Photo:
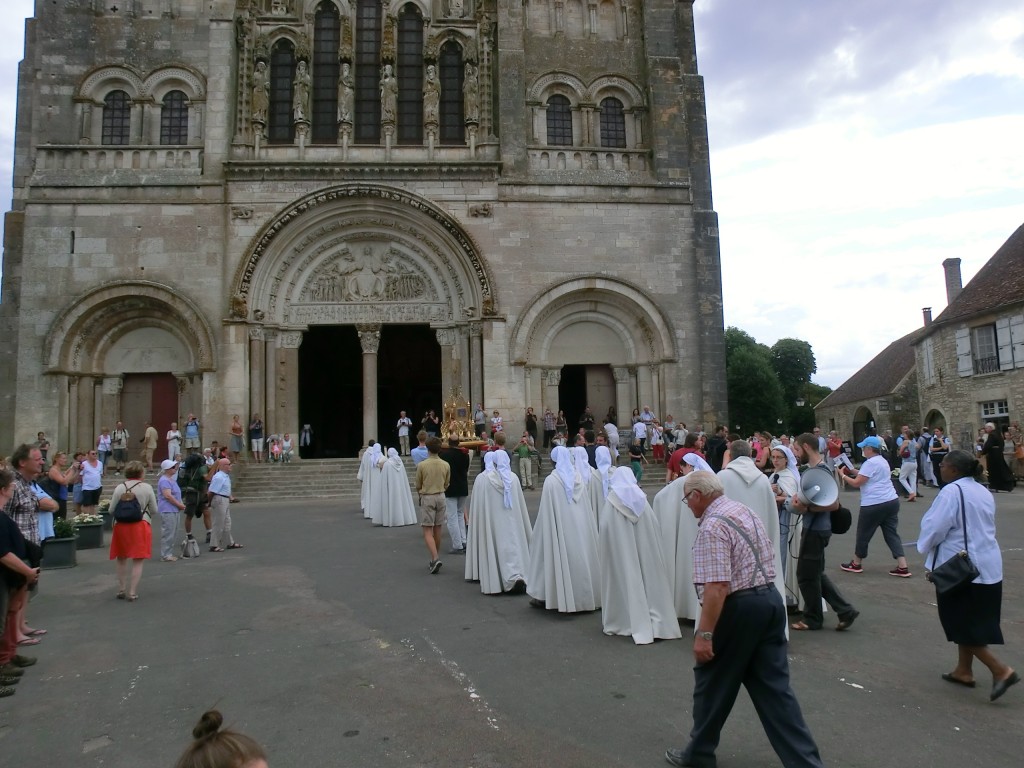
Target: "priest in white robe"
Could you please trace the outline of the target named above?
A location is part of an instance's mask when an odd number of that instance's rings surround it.
[[[531,524],[521,484],[512,476],[510,458],[505,451],[485,453],[485,471],[475,479],[470,499],[465,574],[466,580],[480,583],[481,592],[485,594],[498,594],[505,592],[520,594],[526,591],[526,575],[530,560]]]
[[[601,594],[602,626],[605,634],[631,636],[636,644],[650,644],[656,639],[681,639],[681,635],[660,542],[661,532],[646,496],[630,470],[617,470],[611,474],[609,494],[601,510],[600,549],[602,564],[602,587]]]
[[[367,499],[369,491],[369,486],[368,471],[373,460],[373,448],[376,441],[370,440],[366,448],[364,449],[360,458],[360,464],[357,473],[357,478],[361,484],[360,506],[364,513],[364,517],[367,504]]]
[[[374,507],[372,520],[373,524],[388,527],[397,527],[416,524],[419,520],[413,500],[409,478],[399,453],[395,448],[389,448],[386,459],[381,466],[381,502]]]
[[[555,469],[545,480],[530,549],[530,565],[527,576],[527,591],[531,598],[531,605],[568,613],[595,610],[600,607],[601,581],[596,528],[588,499],[584,499],[583,483],[567,448],[559,445],[550,453]]]
[[[743,440],[736,440],[729,445],[728,452],[730,459],[728,465],[717,475],[723,485],[726,497],[743,504],[749,508],[758,516],[770,538],[775,556],[775,585],[780,595],[786,595],[786,590],[780,553],[780,530],[778,510],[768,477],[758,468],[750,457],[752,452],[750,444]],[[787,620],[786,624],[787,638],[789,625]]]
[[[370,450],[370,457],[366,474],[367,493],[366,504],[363,510],[364,518],[372,520],[375,510],[381,502],[382,482],[381,467],[385,459],[381,451],[380,443],[375,443]]]
[[[584,486],[584,495],[593,515],[596,532],[598,525],[599,513],[604,502],[604,495],[599,486],[597,472],[589,463],[589,455],[585,447],[576,446],[571,449],[575,467],[579,473]]]
[[[696,622],[700,607],[693,581],[693,566],[692,547],[697,535],[698,527],[697,521],[682,500],[685,475],[698,469],[711,472],[711,466],[696,453],[684,455],[681,465],[681,475],[660,491],[655,497],[653,504],[653,512],[661,530],[661,544],[666,572],[671,588],[677,618]]]

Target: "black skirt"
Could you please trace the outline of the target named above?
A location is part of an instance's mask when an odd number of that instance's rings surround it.
[[[975,646],[1000,645],[1004,642],[1000,627],[1002,582],[991,584],[980,584],[971,582],[953,589],[942,595],[936,594],[940,622],[943,628],[948,641],[960,645]]]

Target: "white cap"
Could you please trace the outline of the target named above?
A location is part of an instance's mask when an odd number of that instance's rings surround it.
[[[178,462],[176,462],[170,459],[167,459],[161,462],[161,471],[165,471],[169,470],[178,466]]]

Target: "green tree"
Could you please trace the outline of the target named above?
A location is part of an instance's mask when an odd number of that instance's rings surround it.
[[[784,338],[777,341],[770,349],[772,366],[778,377],[785,396],[791,406],[799,396],[805,396],[804,388],[811,381],[811,375],[816,372],[816,361],[810,344],[802,340],[791,338]]]
[[[742,434],[746,435],[756,430],[767,430],[775,434],[778,430],[777,420],[786,416],[782,388],[770,363],[770,357],[766,346],[755,344],[739,344],[731,354],[727,354],[727,379],[730,420],[729,427],[730,431],[739,425]]]

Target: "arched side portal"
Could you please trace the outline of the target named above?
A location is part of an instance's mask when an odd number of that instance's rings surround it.
[[[575,409],[590,405],[599,419],[607,406],[614,406],[618,414],[618,424],[629,424],[628,415],[634,407],[649,405],[659,413],[664,413],[663,367],[677,359],[671,326],[661,309],[639,288],[619,279],[605,276],[585,276],[568,280],[544,290],[529,302],[513,327],[509,345],[510,363],[527,368],[527,403],[541,403],[544,408],[564,409],[571,424],[576,416]],[[573,396],[564,386],[559,396],[559,385],[564,366],[574,366],[573,370],[565,369],[565,373],[582,382],[582,389]],[[576,366],[585,366],[582,379]]]
[[[202,374],[216,369],[216,350],[212,328],[199,308],[190,300],[166,285],[148,281],[128,280],[111,282],[87,292],[70,303],[55,319],[43,343],[44,373],[61,379],[60,444],[74,448],[92,446],[101,426],[112,427],[117,420],[123,420],[131,435],[141,437],[145,421],[152,421],[163,435],[169,423],[190,410],[203,411]],[[121,397],[127,381],[133,394],[130,403]]]
[[[331,188],[301,198],[270,220],[257,235],[234,277],[232,317],[249,324],[249,403],[251,412],[264,413],[272,431],[299,431],[298,414],[309,411],[298,403],[299,391],[310,391],[298,380],[282,385],[273,370],[288,370],[303,380],[313,372],[298,370],[299,356],[294,352],[304,332],[315,326],[355,326],[362,351],[362,432],[356,444],[384,434],[383,417],[377,418],[383,391],[394,391],[393,382],[378,379],[378,355],[383,325],[419,326],[435,335],[441,356],[441,379],[431,385],[439,393],[432,407],[440,413],[444,398],[456,384],[467,399],[480,395],[482,381],[481,321],[497,315],[496,300],[489,271],[475,243],[455,220],[435,204],[401,189],[375,184],[349,184]],[[389,348],[381,354],[394,355],[396,350]],[[346,436],[339,445],[351,442]]]

